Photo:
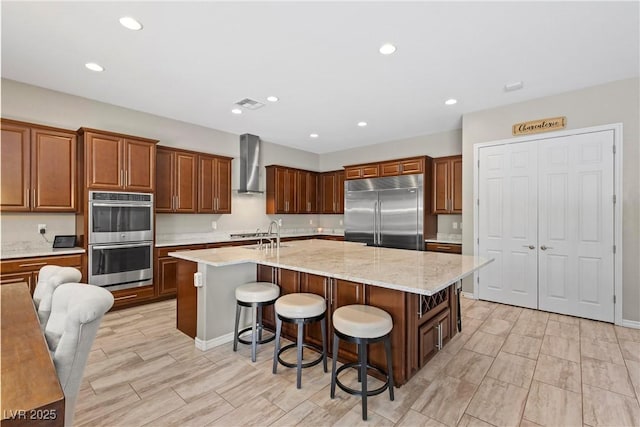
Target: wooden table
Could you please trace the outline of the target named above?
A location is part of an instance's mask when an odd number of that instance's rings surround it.
[[[0,412],[2,416],[2,426],[64,426],[64,418],[65,400],[49,350],[41,330],[28,285],[24,283],[0,285],[0,330],[1,336],[0,359],[1,363],[0,376],[1,385],[0,404]]]

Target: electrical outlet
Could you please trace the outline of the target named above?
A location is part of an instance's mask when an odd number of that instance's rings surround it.
[[[277,221],[279,226],[282,227],[282,219],[278,219]]]
[[[343,225],[343,220],[341,220],[343,219],[339,220],[339,225]]]
[[[453,222],[452,224],[452,228],[454,229],[458,229],[458,224],[457,222]]]
[[[38,224],[38,232],[41,234],[45,234],[46,232],[46,224]]]
[[[203,287],[204,284],[203,275],[201,272],[198,272],[194,273],[194,286],[197,287]]]
[[[212,229],[215,230],[217,229],[217,221],[212,221],[211,224]]]
[[[313,220],[309,220],[309,225],[313,225]]]

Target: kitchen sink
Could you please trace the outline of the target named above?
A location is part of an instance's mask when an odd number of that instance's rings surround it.
[[[257,244],[253,245],[249,245],[243,246],[241,247],[245,249],[256,250],[260,249],[260,246]],[[269,250],[269,244],[267,243],[262,245],[262,250]],[[291,245],[282,244],[281,243],[280,248],[284,248],[291,247]]]

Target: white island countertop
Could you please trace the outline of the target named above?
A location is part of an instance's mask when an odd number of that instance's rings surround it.
[[[369,247],[359,243],[330,241],[313,239],[287,242],[278,250],[259,250],[241,246],[168,253],[173,257],[216,267],[250,263],[260,264],[393,289],[424,295],[431,295],[451,285],[492,261],[477,257],[443,253]]]

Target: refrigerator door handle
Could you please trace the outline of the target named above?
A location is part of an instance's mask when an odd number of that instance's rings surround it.
[[[374,245],[378,245],[378,234],[377,219],[378,205],[378,201],[374,202],[373,217],[374,221],[373,228],[373,235]]]
[[[378,216],[379,214],[378,223],[378,244],[382,246],[382,215],[383,205],[381,200],[379,203]]]

